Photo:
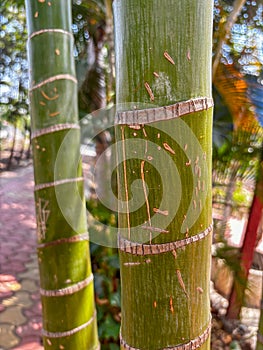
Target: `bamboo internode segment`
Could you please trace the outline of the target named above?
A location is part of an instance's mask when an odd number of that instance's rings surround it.
[[[81,234],[66,238],[62,238],[54,241],[38,244],[38,249],[40,249],[52,246],[68,243],[75,243],[83,241],[89,241],[89,236],[88,232]]]
[[[43,29],[32,33],[28,38],[28,41],[32,39],[33,37],[47,33],[59,33],[63,34],[68,35],[72,38],[73,38],[73,34],[72,33],[62,29],[54,28],[46,28],[48,29]]]
[[[69,80],[77,84],[77,80],[76,77],[70,74],[59,74],[57,75],[56,75],[44,80],[37,84],[30,87],[29,92],[33,92],[32,91],[37,89],[49,83],[51,83],[58,80]]]
[[[44,183],[35,185],[34,190],[35,191],[41,190],[47,188],[56,186],[65,184],[77,182],[84,181],[84,177],[78,177],[76,178],[64,179],[53,181],[55,182]]]
[[[200,348],[208,339],[210,334],[211,328],[211,324],[210,322],[208,326],[203,333],[194,339],[189,341],[189,342],[172,347],[164,348],[161,350],[194,350]],[[132,347],[133,346],[128,345],[124,339],[122,337],[120,333],[120,343],[123,348],[129,350],[140,350],[140,349]]]
[[[181,248],[187,245],[194,243],[203,239],[211,233],[213,229],[213,222],[205,230],[193,236],[180,240],[173,242],[158,244],[145,244],[134,242],[120,236],[118,238],[118,247],[120,250],[130,254],[137,255],[153,255],[160,254],[173,251]]]
[[[192,99],[185,101],[179,102],[172,105],[159,107],[155,108],[151,108],[136,110],[137,109],[126,111],[118,112],[116,116],[115,123],[116,125],[123,124],[131,125],[142,124],[147,124],[159,121],[168,120],[176,118],[192,113],[206,110],[213,107],[214,103],[212,98],[206,97],[202,97],[198,98]]]
[[[42,335],[45,337],[52,338],[61,338],[70,336],[84,329],[89,326],[92,322],[96,320],[96,310],[93,314],[93,316],[85,323],[73,329],[67,331],[61,332],[51,332],[43,329],[42,331]]]
[[[68,129],[80,129],[80,127],[78,124],[72,123],[65,123],[63,124],[58,124],[32,132],[31,140],[32,139],[33,139],[40,136],[56,132]]]
[[[68,287],[55,290],[46,290],[42,288],[40,288],[40,293],[42,296],[49,297],[53,297],[69,295],[73,294],[81,290],[86,287],[92,282],[94,278],[93,274],[89,274],[91,275],[84,280],[76,283],[75,284]]]

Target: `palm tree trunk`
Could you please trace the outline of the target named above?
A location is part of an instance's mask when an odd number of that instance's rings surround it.
[[[33,158],[34,162],[35,188],[35,197],[38,238],[38,255],[43,315],[43,336],[45,349],[76,349],[80,350],[95,349],[99,347],[97,335],[96,316],[93,295],[93,277],[91,270],[82,173],[79,148],[80,144],[77,103],[77,85],[73,55],[73,38],[71,32],[71,0],[59,0],[54,2],[26,0],[29,38],[29,53],[31,77],[30,92]]]
[[[116,59],[116,85],[117,101],[116,132],[118,163],[119,211],[119,244],[121,268],[122,302],[121,349],[188,349],[192,348],[209,349],[210,315],[209,285],[210,281],[210,254],[212,223],[211,184],[211,136],[212,124],[211,67],[212,1],[196,0],[177,1],[169,0],[114,0]]]

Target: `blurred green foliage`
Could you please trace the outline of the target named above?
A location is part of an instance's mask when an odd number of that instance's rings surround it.
[[[121,292],[120,283],[119,260],[117,248],[110,248],[90,242],[90,246],[92,267],[94,275],[94,281],[96,301],[98,326],[99,336],[102,350],[112,350],[119,349],[119,335],[121,316],[121,301],[120,294]],[[116,216],[99,202],[95,200],[89,200],[87,203],[87,208],[94,218],[101,223],[108,226],[116,226]],[[94,224],[90,223],[89,230],[94,232],[98,227]]]

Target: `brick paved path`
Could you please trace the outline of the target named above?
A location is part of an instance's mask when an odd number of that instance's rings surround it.
[[[41,307],[39,291],[39,281],[36,250],[36,230],[33,191],[33,173],[32,166],[18,169],[14,172],[7,172],[1,173],[0,186],[0,350],[14,349],[15,350],[42,350],[40,333],[42,325],[41,320]]]

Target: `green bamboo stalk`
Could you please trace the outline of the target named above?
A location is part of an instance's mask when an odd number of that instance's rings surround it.
[[[43,316],[43,337],[45,349],[76,349],[80,350],[95,349],[99,347],[97,332],[95,307],[94,302],[93,281],[90,262],[82,172],[80,157],[80,139],[78,123],[77,94],[77,85],[73,55],[73,38],[71,32],[71,0],[48,1],[42,0],[35,1],[27,0],[26,5],[29,37],[30,83],[30,96],[35,185],[35,198],[37,222],[38,244],[38,255]]]
[[[210,254],[212,222],[211,189],[211,142],[212,120],[211,80],[212,1],[198,0],[175,1],[171,0],[114,0],[114,17],[115,23],[117,103],[116,132],[118,163],[119,211],[119,239],[122,293],[121,349],[196,349],[209,349],[210,315],[209,285],[210,281]]]

